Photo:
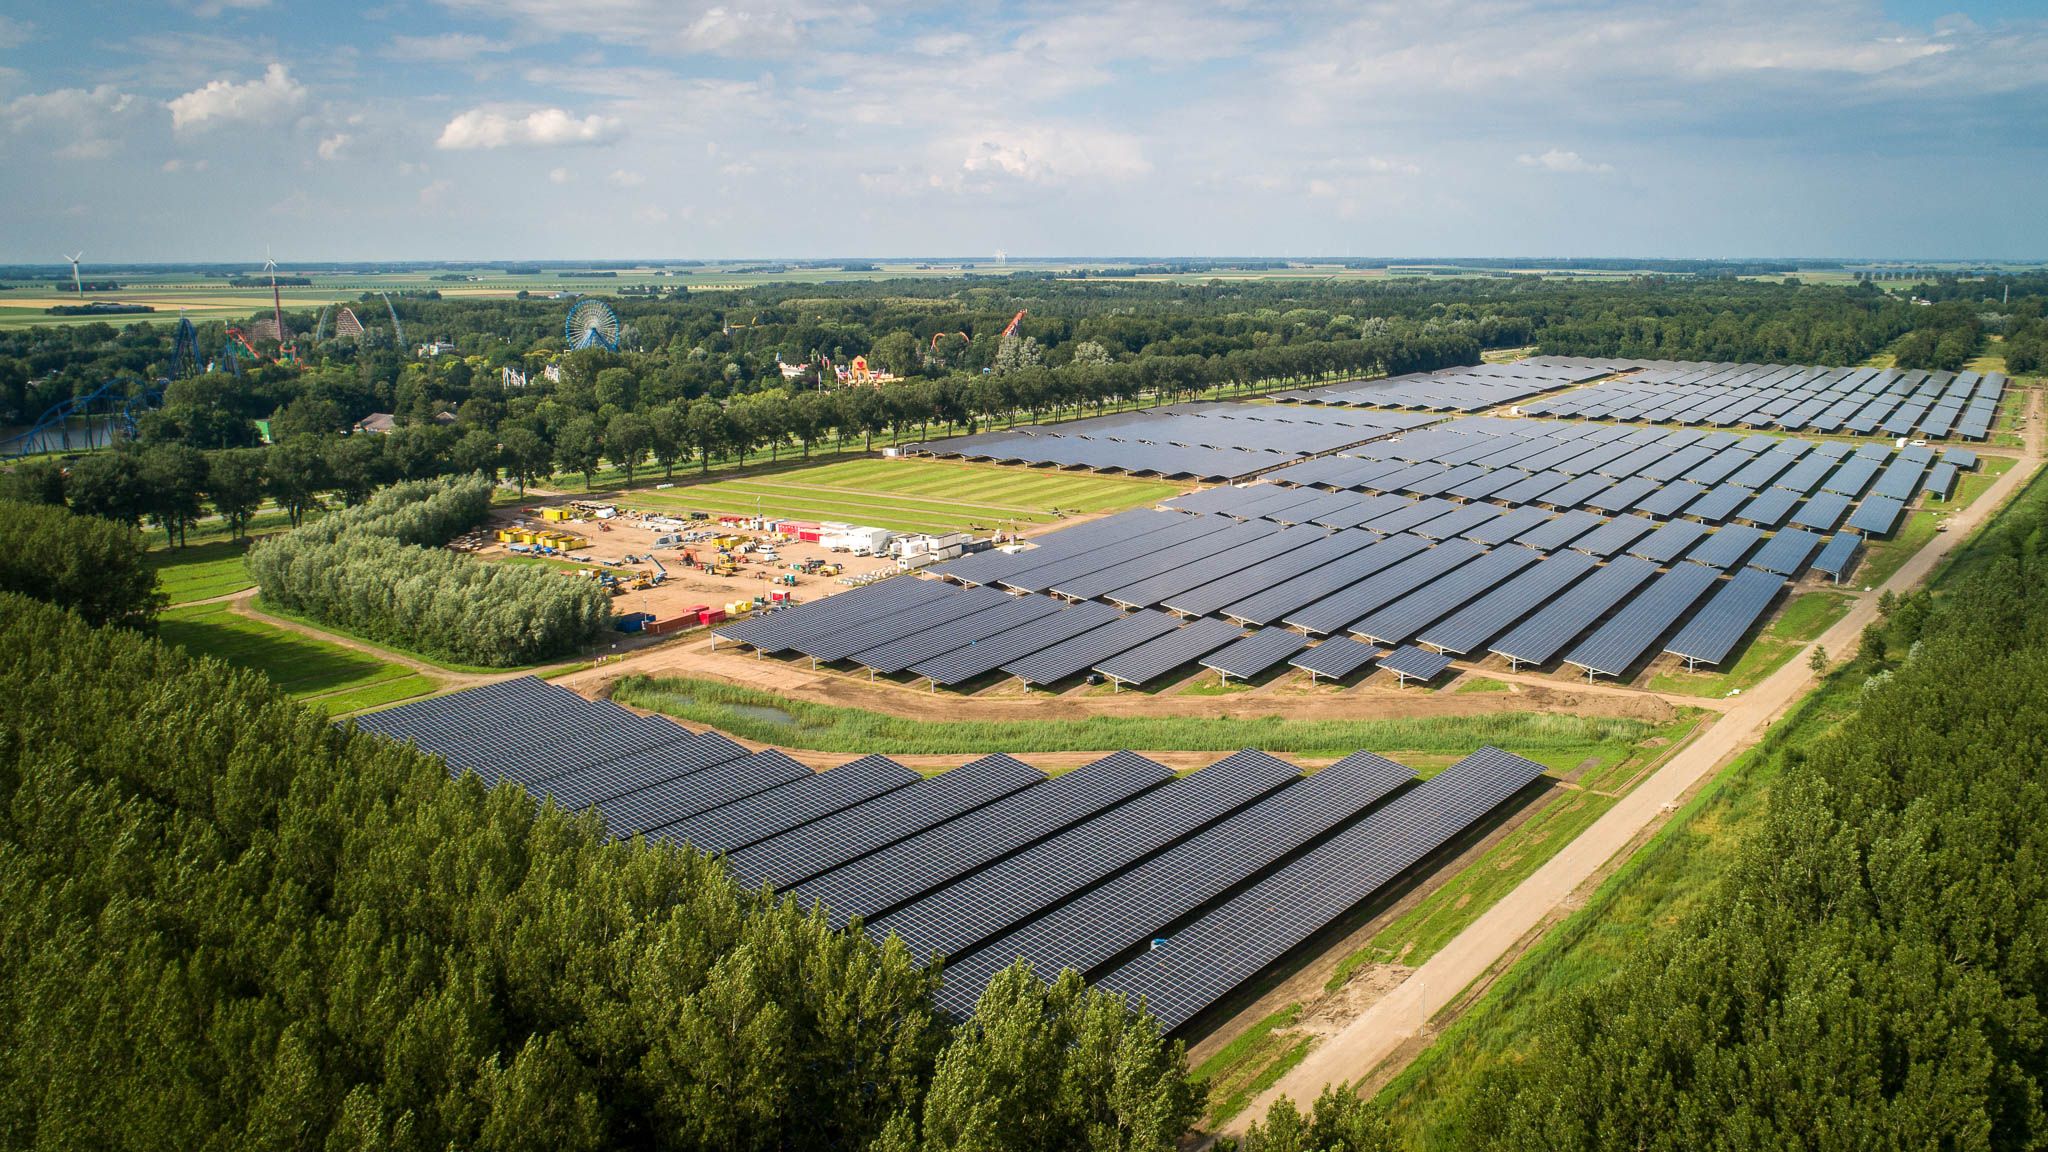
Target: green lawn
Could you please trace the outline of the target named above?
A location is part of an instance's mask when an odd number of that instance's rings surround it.
[[[1253,747],[1275,752],[1337,756],[1366,748],[1399,758],[1406,753],[1461,757],[1486,743],[1553,764],[1573,764],[1653,736],[1655,728],[1644,721],[1523,712],[1439,718],[1290,721],[1277,716],[1250,718],[1182,717],[1106,717],[1044,722],[932,722],[800,701],[724,683],[690,678],[657,679],[635,676],[621,680],[613,695],[620,701],[716,728],[742,738],[784,747],[852,753],[973,755],[1001,750],[1016,753],[1127,749],[1225,751]]]
[[[148,564],[157,572],[159,585],[172,606],[230,594],[253,586],[243,562],[249,541],[218,540],[179,549],[156,548],[148,554]]]
[[[755,514],[860,523],[901,531],[939,532],[1051,522],[1059,512],[1107,512],[1152,503],[1180,492],[1181,486],[1159,481],[914,459],[862,458],[689,484],[666,490],[637,489],[624,502],[662,511],[700,510],[717,514]]]
[[[1301,1006],[1294,1003],[1258,1022],[1193,1069],[1193,1078],[1209,1088],[1208,1110],[1200,1127],[1211,1131],[1242,1112],[1249,1102],[1269,1088],[1304,1058],[1313,1044],[1313,1037],[1289,1031],[1299,1017]]]
[[[160,638],[198,656],[210,656],[265,675],[292,696],[339,714],[427,694],[438,686],[428,677],[360,652],[291,632],[232,612],[228,604],[220,603],[171,608],[159,617]]]

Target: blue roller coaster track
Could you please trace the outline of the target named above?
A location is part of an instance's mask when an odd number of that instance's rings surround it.
[[[169,375],[150,382],[128,378],[109,379],[86,395],[73,397],[50,406],[27,430],[0,441],[0,459],[17,459],[34,453],[73,450],[73,436],[83,437],[82,450],[107,446],[117,433],[131,438],[139,434],[137,416],[161,405],[169,382],[199,374],[197,331],[188,319],[181,318],[175,333]],[[73,426],[82,421],[83,429]]]

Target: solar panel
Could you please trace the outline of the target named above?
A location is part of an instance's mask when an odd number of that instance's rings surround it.
[[[1394,650],[1380,660],[1381,667],[1396,673],[1403,685],[1411,678],[1426,683],[1450,667],[1453,661],[1449,656],[1412,646],[1404,646]]]
[[[893,674],[911,666],[1054,614],[1062,608],[1060,601],[1040,595],[1005,596],[1001,602],[962,618],[946,622],[854,654],[852,660],[878,673]]]
[[[747,755],[749,750],[718,733],[706,731],[680,741],[577,769],[529,789],[549,797],[566,810],[577,811],[641,789]]]
[[[1617,516],[1592,532],[1573,541],[1571,547],[1575,550],[1602,557],[1613,556],[1638,539],[1656,530],[1658,526],[1655,522],[1638,515]]]
[[[1241,679],[1249,679],[1285,660],[1307,646],[1308,638],[1304,634],[1284,629],[1263,629],[1202,658],[1202,666],[1216,670],[1225,678],[1235,676]]]
[[[738,882],[753,889],[765,884],[785,888],[1045,780],[1043,773],[1006,754],[995,753],[731,852],[726,863]]]
[[[1664,649],[1685,658],[1689,668],[1699,663],[1719,664],[1747,632],[1785,585],[1784,577],[1756,568],[1746,567],[1734,575]]]
[[[1709,532],[1704,524],[1690,520],[1672,520],[1628,548],[1629,553],[1664,565],[1679,558]]]
[[[1042,592],[1066,580],[1109,568],[1135,558],[1220,532],[1236,524],[1229,516],[1174,516],[1171,523],[1100,543],[1083,551],[1004,576],[997,582],[1013,591]],[[1278,490],[1293,499],[1303,495],[1297,490]]]
[[[1280,525],[1262,520],[1233,525],[1220,532],[1207,535],[1100,570],[1061,581],[1051,589],[1058,594],[1076,599],[1090,599],[1162,573],[1202,561],[1240,546],[1268,538],[1281,531]]]
[[[951,595],[873,620],[792,643],[790,647],[816,661],[833,662],[869,648],[903,639],[927,628],[948,624],[1009,600],[1009,595],[993,587],[954,588]]]
[[[1369,578],[1288,614],[1286,622],[1314,634],[1331,634],[1343,629],[1356,620],[1467,563],[1484,552],[1475,542],[1463,539],[1447,541],[1388,568]]]
[[[1418,637],[1420,642],[1457,655],[1474,651],[1598,566],[1596,559],[1583,553],[1565,552],[1550,556],[1441,622],[1424,630]]]
[[[1718,529],[1708,536],[1705,542],[1694,548],[1687,558],[1693,562],[1724,570],[1737,567],[1764,538],[1762,531],[1749,525],[1729,525]]]
[[[1612,561],[1492,644],[1490,650],[1508,658],[1512,666],[1524,663],[1543,665],[1598,619],[1617,606],[1658,570],[1656,564],[1630,557],[1622,557]]]
[[[978,869],[1175,777],[1169,769],[1131,752],[1120,752],[1041,784],[1036,785],[805,881],[797,889],[806,900],[823,903],[837,926],[854,916],[873,919]]]
[[[1242,570],[1224,576],[1170,597],[1165,602],[1165,607],[1190,615],[1204,615],[1240,601],[1254,593],[1379,542],[1371,533],[1352,530],[1338,532]]]
[[[1903,501],[1886,496],[1872,495],[1862,501],[1848,521],[1848,526],[1868,536],[1882,537],[1892,532],[1904,510]]]
[[[1306,526],[1285,528],[1269,536],[1242,544],[1215,555],[1132,583],[1104,594],[1105,599],[1133,608],[1154,607],[1169,597],[1250,567],[1320,539],[1325,535],[1320,529]]]
[[[1827,574],[1839,583],[1846,578],[1853,569],[1857,551],[1862,542],[1862,536],[1852,532],[1841,532],[1832,537],[1812,565],[1818,571]]]
[[[1312,679],[1319,676],[1339,680],[1377,659],[1380,654],[1379,649],[1346,636],[1334,636],[1292,658],[1289,665],[1309,671]]]
[[[1563,660],[1597,674],[1620,677],[1708,592],[1720,577],[1720,571],[1697,564],[1679,564],[1656,578],[1642,594],[1571,650]]]
[[[1115,683],[1140,686],[1241,638],[1245,635],[1237,626],[1212,618],[1199,618],[1184,626],[1118,654],[1095,665],[1093,669]]]
[[[1792,508],[1799,500],[1798,494],[1781,488],[1772,488],[1766,490],[1744,505],[1736,516],[1758,527],[1767,529],[1774,528],[1784,523]]]
[[[1031,653],[1002,665],[1004,671],[1028,683],[1047,684],[1079,672],[1109,657],[1128,650],[1176,629],[1179,621],[1167,613],[1146,610],[1119,619],[1102,628],[1090,630],[1072,638]]]
[[[1581,510],[1571,510],[1514,538],[1513,542],[1548,552],[1563,548],[1574,540],[1600,527],[1602,522],[1599,517]]]
[[[918,956],[950,954],[972,948],[1047,907],[1168,846],[1299,777],[1299,769],[1264,753],[1248,750],[1142,794],[1001,861],[989,865],[866,925],[869,935],[879,940],[894,933]]]
[[[1391,602],[1351,625],[1349,630],[1364,638],[1388,645],[1402,643],[1432,623],[1471,600],[1489,592],[1519,572],[1543,559],[1542,554],[1532,549],[1512,545],[1495,550],[1446,574],[1439,575],[1413,592]]]
[[[775,786],[811,776],[813,772],[783,753],[769,748],[680,777],[665,780],[597,805],[613,835],[623,838],[646,833]]]
[[[869,755],[820,773],[815,773],[669,825],[652,837],[677,843],[686,842],[707,853],[725,852],[752,844],[830,814],[919,782],[921,775],[884,756]]]
[[[1753,567],[1788,577],[1796,577],[1804,568],[1815,549],[1820,546],[1822,537],[1802,529],[1792,528],[1780,532],[1772,537],[1749,563]]]
[[[1052,615],[980,640],[935,658],[912,665],[910,671],[930,679],[935,686],[961,683],[991,671],[1010,661],[1036,652],[1122,619],[1122,613],[1104,604],[1089,602],[1075,605]]]
[[[958,1018],[969,1014],[991,976],[1018,958],[1028,959],[1040,973],[1094,971],[1120,954],[1153,938],[1158,931],[1276,863],[1381,800],[1414,778],[1412,770],[1368,752],[1357,752],[1276,793],[975,950],[949,958],[938,1002]]]
[[[1101,988],[1142,999],[1164,1029],[1176,1028],[1413,867],[1542,774],[1540,765],[1489,747],[1396,798],[1181,929],[1168,932],[1163,945],[1109,971],[1097,983]]]
[[[762,652],[779,652],[802,640],[904,611],[921,603],[946,598],[959,591],[957,587],[934,581],[910,577],[887,580],[857,588],[807,605],[775,612],[753,621],[713,631],[714,637],[747,643]]]
[[[1391,537],[1295,577],[1274,584],[1223,608],[1222,615],[1254,625],[1273,623],[1293,611],[1362,580],[1429,547],[1428,542],[1419,537],[1403,534]]]

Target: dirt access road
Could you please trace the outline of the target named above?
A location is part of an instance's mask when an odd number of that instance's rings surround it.
[[[1469,988],[1516,954],[1565,911],[1574,894],[1596,882],[1608,863],[1661,827],[1688,793],[1747,749],[1811,686],[1810,652],[1817,645],[1837,654],[1852,651],[1862,630],[1877,617],[1877,597],[1885,590],[1904,592],[1922,583],[1940,561],[2009,501],[2042,465],[2041,395],[2030,392],[2027,447],[2019,462],[1967,509],[1949,518],[1949,528],[1906,562],[1885,585],[1859,597],[1846,616],[1757,687],[1736,700],[1716,723],[1394,988],[1307,1057],[1224,1128],[1237,1136],[1283,1094],[1305,1105],[1332,1083],[1363,1080],[1389,1058],[1429,1032],[1433,1020]]]

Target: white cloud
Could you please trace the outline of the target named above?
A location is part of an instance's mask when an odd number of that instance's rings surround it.
[[[448,122],[436,142],[436,147],[445,150],[489,149],[510,146],[532,146],[541,147],[606,143],[620,135],[620,123],[615,119],[593,114],[579,118],[559,108],[550,107],[524,113],[491,108],[476,108],[459,114]]]
[[[186,8],[202,19],[215,19],[228,10],[250,11],[268,7],[271,0],[181,0],[180,6]]]
[[[448,33],[428,36],[394,35],[381,53],[388,58],[401,61],[443,63],[467,61],[484,54],[506,52],[512,47],[509,43],[470,33]]]
[[[1123,181],[1145,175],[1153,169],[1138,138],[1124,133],[1093,128],[1043,126],[1014,128],[1000,127],[958,141],[960,172],[976,177],[1008,177],[1042,185],[1093,179]]]
[[[262,78],[239,84],[221,78],[171,100],[166,105],[172,113],[174,129],[181,130],[216,121],[263,122],[273,120],[304,102],[306,89],[291,78],[284,64],[272,62],[266,69]]]
[[[35,26],[27,21],[0,14],[0,49],[10,49],[19,47],[28,42],[34,31]]]
[[[573,180],[573,174],[567,167],[554,167],[548,174],[548,178],[551,183],[558,185],[565,185]]]
[[[72,159],[97,159],[111,155],[115,150],[118,124],[136,108],[134,97],[106,84],[90,89],[60,89],[18,97],[3,106],[10,128],[16,133],[44,131],[60,142],[56,155]]]
[[[639,186],[645,182],[645,176],[639,172],[623,169],[616,169],[606,176],[606,182],[615,187],[626,188]]]
[[[1612,165],[1603,162],[1597,163],[1588,160],[1575,151],[1558,150],[1553,148],[1540,154],[1522,154],[1517,156],[1516,161],[1519,165],[1556,173],[1606,173],[1614,171]]]
[[[188,161],[181,158],[174,158],[164,161],[160,169],[166,173],[175,173],[183,171],[188,171],[197,173],[206,171],[209,166],[208,160],[204,158]]]
[[[439,203],[453,187],[453,182],[445,178],[432,181],[420,189],[418,195],[418,203],[423,206],[433,206]]]
[[[337,133],[331,136],[321,139],[317,147],[317,153],[322,160],[333,160],[337,158],[353,138],[347,133]]]

